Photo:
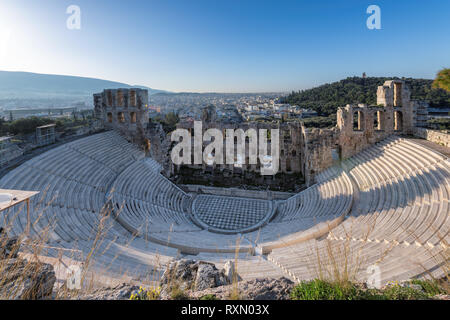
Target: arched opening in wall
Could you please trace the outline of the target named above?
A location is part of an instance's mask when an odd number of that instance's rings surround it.
[[[112,106],[113,101],[111,100],[113,100],[112,96],[112,92],[111,91],[107,91],[107,100],[108,106]]]
[[[124,123],[125,121],[124,113],[123,112],[119,112],[118,115],[118,120],[120,123]]]
[[[131,112],[130,115],[130,119],[131,123],[136,123],[136,114],[135,112]]]
[[[291,172],[292,168],[291,167],[291,161],[290,159],[286,159],[286,172]]]
[[[293,150],[292,152],[292,156],[295,157],[296,157],[296,150]]]
[[[112,114],[110,111],[108,114],[107,112],[107,117],[108,123],[112,123],[113,119]]]
[[[394,106],[400,107],[401,105],[402,107],[402,98],[401,94],[402,90],[402,83],[394,83]]]
[[[382,111],[376,111],[373,115],[373,120],[374,130],[378,131],[383,130],[384,130],[384,112]]]
[[[332,161],[333,163],[339,161],[340,159],[340,154],[339,147],[337,146],[331,149],[331,153]]]
[[[363,131],[364,129],[364,114],[361,112],[363,111],[357,111],[353,113],[353,130],[356,131]]]
[[[379,124],[378,111],[376,111],[373,115],[373,126],[374,130],[379,130]]]
[[[136,107],[136,91],[134,90],[130,90],[129,95],[130,95],[129,100],[130,98],[130,106],[135,107]]]
[[[403,119],[402,112],[400,111],[394,111],[394,131],[402,131],[403,129]]]
[[[117,106],[122,106],[120,107],[124,106],[124,98],[123,93],[120,89],[119,91],[118,89],[116,98],[117,100]]]

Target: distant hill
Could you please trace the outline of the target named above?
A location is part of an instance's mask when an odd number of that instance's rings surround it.
[[[376,95],[377,87],[381,85],[387,80],[400,78],[387,77],[370,77],[366,78],[356,77],[350,77],[340,81],[322,85],[311,89],[293,92],[282,100],[283,102],[313,109],[323,116],[328,116],[335,113],[338,108],[350,103],[357,103],[376,104]],[[411,99],[426,100],[430,101],[430,106],[438,108],[443,107],[450,107],[450,94],[441,89],[432,89],[431,87],[433,80],[425,79],[401,78],[403,80],[408,84],[411,90]]]
[[[0,101],[7,101],[8,105],[15,104],[23,104],[28,107],[39,106],[46,101],[56,103],[57,105],[77,102],[90,102],[92,99],[92,94],[107,88],[126,88],[135,87],[147,89],[150,95],[157,93],[165,92],[166,91],[153,89],[143,86],[139,86],[99,79],[82,77],[57,75],[40,74],[24,72],[16,72],[0,71]]]

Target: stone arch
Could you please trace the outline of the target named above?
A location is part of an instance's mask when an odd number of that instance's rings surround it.
[[[353,130],[356,131],[363,131],[364,129],[364,113],[360,110],[353,112]]]
[[[394,82],[394,103],[393,103],[395,107],[399,107],[402,106],[402,83],[400,83]]]
[[[124,113],[122,112],[118,112],[117,117],[118,115],[118,120],[120,123],[124,123],[125,121]]]
[[[403,113],[400,111],[394,111],[394,131],[402,131],[403,129]]]
[[[131,112],[130,115],[130,122],[132,123],[136,123],[136,112]]]
[[[385,119],[384,121],[385,116],[385,112],[380,110],[376,111],[375,111],[373,115],[373,125],[374,130],[379,131],[384,130],[385,128]]]
[[[113,121],[113,117],[111,112],[108,112],[107,115],[107,119],[108,123],[112,123]]]
[[[136,107],[136,91],[134,90],[130,90],[129,95],[130,95],[129,100],[130,98],[130,106],[135,107]]]
[[[120,90],[118,90],[116,96],[117,102],[117,106],[123,107],[124,105],[124,96],[122,91]]]
[[[113,102],[112,92],[111,91],[107,91],[107,102],[108,106],[112,106]]]

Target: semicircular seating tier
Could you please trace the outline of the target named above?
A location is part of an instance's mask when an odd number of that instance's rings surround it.
[[[275,249],[268,255],[269,259],[298,280],[315,278],[319,275],[326,276],[336,275],[356,277],[359,281],[366,281],[370,275],[377,271],[381,283],[431,274],[436,277],[443,277],[448,271],[448,264],[450,177],[450,164],[446,157],[407,139],[390,138],[367,149],[353,157],[344,161],[343,166],[348,170],[358,189],[350,215],[338,226],[329,232],[328,236],[320,240],[314,239],[288,247]]]
[[[150,158],[132,164],[118,176],[108,197],[115,208],[117,220],[129,231],[151,241],[179,249],[185,253],[214,252],[230,253],[235,251],[251,253],[263,243],[267,246],[283,246],[315,236],[320,232],[325,233],[331,225],[338,223],[350,209],[352,198],[352,187],[349,178],[342,169],[334,168],[327,172],[329,180],[324,181],[279,204],[277,217],[272,222],[268,220],[273,216],[275,204],[266,201],[244,198],[203,195],[199,195],[194,199],[160,174],[157,170],[153,170]],[[243,211],[251,223],[237,224]],[[248,226],[258,225],[257,230],[241,233]],[[237,225],[237,230],[228,229],[224,226]],[[236,211],[231,208],[236,205],[241,207]],[[227,217],[227,211],[233,213]],[[227,206],[220,209],[216,206]]]
[[[53,257],[68,256],[81,260],[92,257],[90,263],[110,276],[121,277],[125,274],[136,280],[151,276],[157,279],[163,267],[169,260],[182,254],[197,254],[199,258],[219,263],[234,258],[235,251],[239,251],[238,262],[242,267],[238,272],[242,278],[256,277],[260,274],[286,275],[298,280],[312,278],[350,264],[359,279],[367,278],[367,268],[380,268],[382,281],[405,279],[422,274],[424,268],[436,275],[442,274],[442,256],[448,256],[450,177],[450,165],[448,159],[440,154],[410,140],[395,137],[384,140],[318,175],[316,184],[284,201],[256,202],[252,199],[208,196],[200,195],[197,208],[194,196],[186,193],[160,174],[161,166],[115,132],[109,131],[84,138],[62,145],[35,157],[9,172],[0,179],[0,188],[41,191],[32,200],[30,239],[45,242],[40,254]],[[256,221],[263,221],[256,230],[234,234],[222,234],[210,231],[194,217],[196,209],[213,226],[221,226],[215,207],[207,208],[208,200],[215,200],[219,206],[241,206],[253,216],[250,226]],[[27,226],[27,218],[23,206],[16,206],[0,216],[0,225],[8,227],[12,234],[23,234]],[[255,252],[266,254],[268,259],[252,256]]]
[[[133,279],[158,280],[168,262],[180,254],[178,249],[152,242],[144,237],[138,237],[113,218],[108,200],[114,183],[122,172],[129,172],[136,165],[146,165],[141,175],[148,171],[159,172],[161,167],[158,163],[145,157],[144,153],[115,132],[109,131],[84,138],[62,145],[35,157],[9,172],[0,179],[0,187],[7,189],[36,190],[41,192],[31,200],[30,220],[31,224],[30,233],[25,235],[34,241],[23,251],[36,253],[41,257],[45,256],[48,262],[56,261],[60,266],[61,259],[69,259],[71,263],[86,262],[95,270],[95,278],[104,275],[106,280],[119,278],[119,282]],[[164,218],[159,224],[180,226],[184,223],[191,230],[199,230],[185,215],[182,198],[188,199],[187,195],[172,193],[173,197],[164,198],[171,193],[162,191],[160,195],[153,193],[152,202],[157,204],[158,216]],[[27,228],[27,218],[25,205],[19,205],[1,213],[0,226],[5,227],[10,235],[24,235]],[[256,277],[258,273],[268,271],[279,276],[283,274],[277,267],[265,260],[261,260],[244,254],[239,256],[239,261],[248,267],[239,271],[242,278]],[[218,263],[224,263],[230,256],[217,254],[214,259]],[[178,188],[167,181],[160,180],[168,188]],[[141,193],[136,192],[135,203],[127,202],[128,205],[137,203]],[[159,190],[156,181],[150,188]],[[248,261],[252,261],[253,267],[249,268]],[[157,174],[158,179],[164,179],[161,175]],[[146,224],[141,221],[140,225]]]
[[[162,270],[159,264],[163,264],[178,254],[177,250],[151,243],[142,239],[136,239],[111,217],[104,205],[106,192],[121,171],[145,156],[143,152],[116,133],[111,131],[80,139],[55,148],[35,157],[9,172],[0,179],[0,188],[41,191],[31,201],[30,219],[31,227],[28,237],[34,240],[32,245],[25,251],[31,251],[50,257],[68,257],[72,259],[83,261],[89,256],[91,265],[109,275],[124,275],[127,271],[133,274],[159,274]],[[0,226],[5,227],[10,235],[23,235],[28,225],[25,205],[18,205],[1,213]]]

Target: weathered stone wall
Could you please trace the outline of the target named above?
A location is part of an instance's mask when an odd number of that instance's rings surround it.
[[[386,81],[383,86],[379,86],[377,92],[377,106],[369,106],[364,104],[352,105],[348,105],[342,108],[338,108],[337,117],[337,127],[339,131],[338,143],[340,147],[340,155],[342,159],[350,157],[371,145],[393,134],[412,134],[416,124],[416,108],[420,105],[416,102],[411,102],[409,89],[403,81],[394,80],[390,81]]]
[[[382,140],[395,132],[393,127],[394,109],[390,107],[381,107],[362,105],[347,105],[346,107],[338,109],[337,116],[337,127],[339,131],[338,136],[338,144],[340,147],[340,157],[343,159],[348,158],[377,142]],[[356,125],[355,116],[359,119]]]
[[[306,128],[305,126],[302,126],[301,130],[303,138],[302,141],[302,154],[301,162],[302,172],[305,178],[306,185],[309,186],[315,183],[315,178],[316,174],[324,170],[332,165],[334,161],[333,156],[333,149],[338,152],[337,139],[337,132],[336,128],[330,129]]]
[[[307,185],[315,184],[315,175],[324,170],[340,159],[348,158],[377,142],[393,134],[415,134],[426,139],[448,146],[449,142],[448,135],[437,131],[415,128],[424,119],[422,114],[426,106],[425,102],[410,100],[410,91],[404,81],[390,80],[377,88],[377,105],[371,106],[360,104],[338,108],[336,128],[330,129],[309,129],[298,123],[254,123],[230,124],[218,123],[214,107],[203,108],[202,117],[202,138],[205,131],[211,128],[219,129],[223,136],[223,147],[224,163],[226,162],[226,129],[258,130],[263,129],[280,129],[280,146],[279,173],[287,175],[275,177],[260,176],[261,164],[258,158],[258,164],[249,164],[249,150],[246,146],[244,163],[241,167],[232,164],[194,164],[194,155],[190,164],[174,167],[170,153],[176,143],[171,141],[171,135],[164,132],[160,124],[149,122],[147,103],[148,99],[147,90],[137,89],[123,89],[105,90],[101,93],[94,95],[95,114],[102,122],[104,127],[117,130],[131,141],[141,145],[151,157],[161,163],[167,176],[182,174],[183,168],[188,168],[187,175],[198,169],[211,182],[229,179],[231,183],[239,183],[239,177],[246,181],[252,181],[258,184],[275,186],[289,179],[289,175],[304,179]],[[194,122],[183,122],[176,126],[190,130],[192,151],[194,144]],[[203,142],[202,151],[210,143]],[[270,155],[270,140],[268,140],[268,151]],[[234,146],[236,151],[237,142],[235,139]]]
[[[421,138],[428,140],[446,147],[450,147],[450,134],[446,132],[442,131],[434,130],[423,128],[416,127],[414,131],[414,135]]]
[[[280,149],[279,172],[286,173],[297,173],[302,172],[301,163],[301,153],[302,137],[299,123],[285,123],[281,124],[259,123],[225,124],[214,122],[209,122],[202,120],[202,137],[206,130],[213,128],[218,129],[222,132],[223,138],[223,154],[225,163],[226,147],[226,129],[241,129],[245,132],[249,129],[255,129],[257,132],[261,129],[279,129],[280,137],[279,141]],[[255,172],[260,172],[260,163],[258,157],[258,164],[249,164],[249,152],[247,144],[244,162],[242,168],[229,164],[215,164],[209,167],[206,163],[187,165],[192,168],[198,168],[202,167],[205,172],[218,168],[231,174],[238,173],[243,173],[244,171]],[[185,122],[177,124],[177,128],[182,128],[190,130],[192,138],[192,147],[194,144],[194,122]],[[270,154],[272,140],[268,139],[268,154]],[[203,142],[203,150],[210,143],[208,142]],[[237,141],[235,141],[233,150],[236,150]],[[170,139],[169,135],[166,139]]]
[[[177,166],[172,165],[171,175],[177,183],[192,184],[196,183],[227,187],[238,185],[244,185],[251,188],[278,190],[300,190],[303,183],[303,170],[301,164],[302,140],[303,138],[299,123],[263,123],[257,122],[236,124],[230,123],[220,123],[216,122],[215,112],[210,107],[203,110],[201,132],[196,132],[200,129],[194,130],[194,121],[178,123],[177,128],[188,129],[191,135],[191,151],[193,151],[194,141],[194,135],[199,134],[203,135],[207,129],[218,129],[223,135],[223,158],[224,164],[216,164],[208,165],[207,163],[195,164],[193,153],[191,157],[191,164],[185,164]],[[279,165],[278,174],[274,176],[261,175],[261,163],[258,155],[256,164],[250,164],[249,145],[250,139],[246,138],[244,142],[246,146],[245,151],[245,157],[242,165],[227,164],[227,129],[237,130],[242,129],[244,133],[250,129],[256,130],[257,139],[259,140],[259,130],[265,129],[269,132],[273,129],[279,129]],[[267,154],[271,156],[271,149],[272,137],[268,137],[267,141],[268,147]],[[232,149],[236,152],[238,141],[236,137],[233,141]],[[203,142],[202,153],[205,149],[210,142]],[[171,139],[169,134],[166,139]]]
[[[101,119],[104,128],[109,129],[113,129],[118,131],[129,140],[140,145],[144,145],[145,137],[145,131],[149,122],[148,109],[148,91],[143,89],[134,88],[130,89],[105,89],[102,93],[94,94],[94,112],[97,118]]]

